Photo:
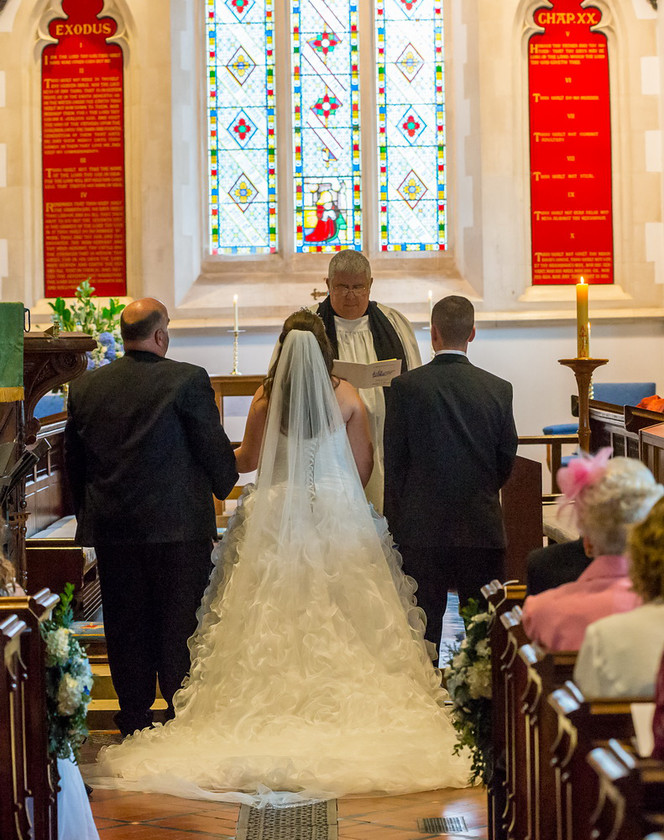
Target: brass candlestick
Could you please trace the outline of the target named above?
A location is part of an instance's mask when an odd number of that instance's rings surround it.
[[[579,447],[586,452],[590,451],[589,399],[591,381],[594,370],[599,367],[608,363],[609,359],[579,358],[559,360],[559,363],[572,369],[576,379],[579,398]]]
[[[240,333],[245,332],[245,330],[238,329],[229,330],[233,335],[233,369],[231,370],[230,375],[242,375],[238,369],[239,353],[239,337]]]

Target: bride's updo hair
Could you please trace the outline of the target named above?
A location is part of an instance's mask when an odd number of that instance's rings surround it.
[[[305,307],[289,315],[284,324],[279,339],[279,349],[276,359],[263,383],[265,397],[269,400],[270,394],[281,355],[284,340],[290,331],[295,330],[312,332],[318,343],[327,369],[331,376],[334,360],[334,353],[322,320],[318,315]]]

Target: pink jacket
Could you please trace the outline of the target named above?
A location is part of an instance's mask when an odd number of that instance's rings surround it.
[[[577,580],[529,597],[525,601],[523,609],[523,626],[529,637],[538,641],[550,650],[578,650],[582,643],[586,627],[593,622],[608,615],[632,610],[643,602],[632,590],[632,584],[628,575],[629,561],[627,557],[619,555],[597,556],[582,573]]]

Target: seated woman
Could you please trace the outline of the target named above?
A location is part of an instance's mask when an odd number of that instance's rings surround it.
[[[604,697],[653,696],[659,663],[664,651],[664,498],[653,507],[647,519],[632,530],[629,540],[629,551],[631,559],[630,575],[635,592],[642,598],[643,604],[630,612],[608,616],[591,624],[587,629],[575,666],[574,679],[584,695],[591,697]]]
[[[644,519],[653,505],[664,493],[664,488],[656,483],[650,471],[638,460],[620,457],[610,460],[610,449],[604,449],[594,456],[584,456],[574,459],[558,473],[558,481],[567,502],[574,502],[578,529],[583,536],[585,552],[594,559],[577,580],[526,598],[523,610],[523,626],[529,636],[551,650],[577,650],[581,645],[587,626],[601,617],[631,610],[641,604],[641,599],[632,589],[632,584],[628,574],[629,562],[625,553],[628,527]]]

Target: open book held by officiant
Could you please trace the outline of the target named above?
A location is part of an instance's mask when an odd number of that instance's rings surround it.
[[[401,373],[402,361],[398,359],[381,360],[369,363],[362,363],[346,361],[335,359],[332,374],[346,380],[356,388],[370,388],[388,386],[394,378]]]

